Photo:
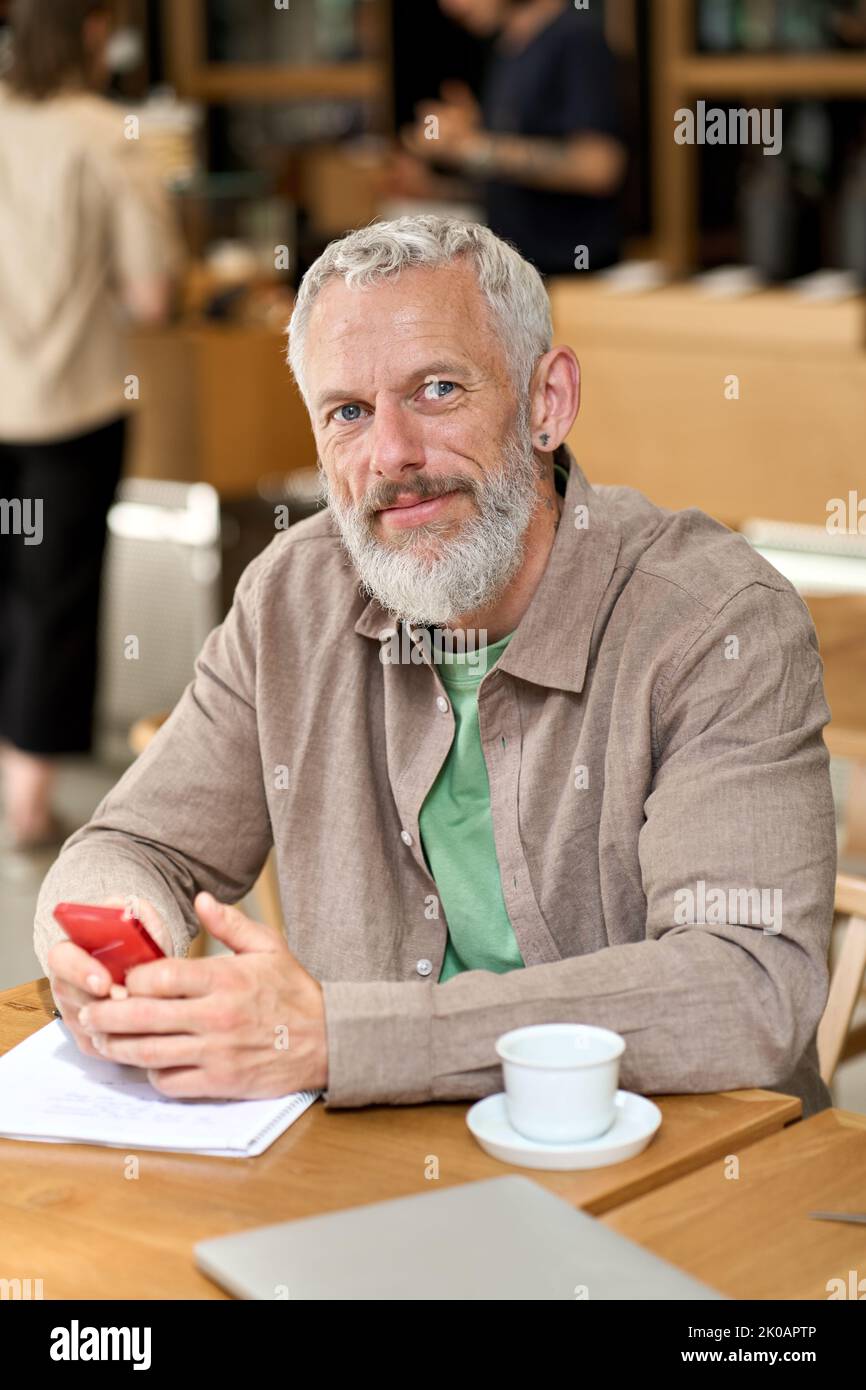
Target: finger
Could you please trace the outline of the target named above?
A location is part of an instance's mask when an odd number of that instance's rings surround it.
[[[79,1050],[85,1055],[98,1058],[101,1054],[96,1049],[90,1036],[77,1025],[73,1013],[72,1017],[64,1016],[63,1020]]]
[[[423,159],[429,155],[431,142],[423,139],[416,130],[410,127],[405,127],[400,134],[400,141],[405,150],[417,159]]]
[[[70,1032],[80,1051],[89,1057],[99,1055],[86,1031],[81,1028],[78,1022],[78,1018],[81,1008],[96,1001],[97,997],[79,989],[64,981],[58,981],[49,976],[53,996],[62,1021]]]
[[[207,994],[215,988],[218,957],[187,958],[183,957],[167,957],[163,959],[135,966],[126,973],[125,986],[130,996],[148,995],[157,998],[191,998]]]
[[[65,982],[59,981],[52,984],[52,992],[55,1002],[61,1013],[68,1011],[76,1015],[82,1008],[95,1001],[98,997]]]
[[[196,895],[194,906],[199,919],[207,930],[236,954],[279,951],[285,939],[274,928],[252,920],[236,907],[218,902],[210,893],[202,892]]]
[[[463,81],[456,79],[445,79],[440,86],[440,92],[445,101],[468,110],[475,110],[478,104],[470,87]]]
[[[79,988],[94,995],[102,996],[107,995],[113,979],[107,969],[92,956],[69,940],[65,939],[56,943],[49,951],[47,961],[50,973],[59,980],[65,980]]]
[[[120,1001],[92,1001],[84,1006],[77,1017],[78,1025],[91,1034],[165,1034],[207,1031],[202,1001],[170,998],[135,997]]]
[[[153,1069],[148,1071],[148,1079],[154,1088],[166,1096],[177,1099],[207,1098],[212,1099],[231,1099],[230,1089],[224,1085],[220,1086],[211,1079],[203,1067],[189,1068],[179,1067],[174,1069]]]
[[[82,1054],[90,1057],[99,1058],[101,1055],[87,1034],[69,1024],[70,1031],[78,1049]]]
[[[185,1035],[147,1036],[130,1035],[98,1036],[92,1041],[103,1059],[122,1064],[161,1070],[178,1067],[198,1067],[204,1062],[205,1044],[203,1038]]]

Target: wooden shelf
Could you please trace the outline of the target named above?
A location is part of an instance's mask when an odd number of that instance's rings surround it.
[[[832,53],[811,55],[693,55],[682,58],[673,65],[674,81],[686,95],[708,97],[760,93],[791,97],[808,96],[864,96],[866,92],[866,54]]]
[[[751,352],[771,353],[777,360],[802,355],[807,348],[821,355],[821,362],[857,359],[866,371],[866,297],[859,295],[836,302],[811,302],[785,287],[772,287],[729,298],[715,298],[689,280],[633,293],[615,292],[602,280],[583,280],[578,276],[551,278],[549,289],[555,323],[567,328],[564,340],[580,344],[582,334],[591,332],[595,342],[620,344],[629,337],[655,352],[669,347],[698,354],[730,351],[733,360]]]
[[[387,69],[383,63],[360,62],[307,66],[209,63],[186,74],[178,80],[178,88],[183,96],[215,102],[250,101],[257,102],[375,99],[380,98],[387,80]]]
[[[376,0],[376,13],[379,29],[381,55],[343,62],[313,63],[269,63],[217,62],[208,58],[204,0],[161,0],[169,72],[173,86],[180,95],[205,102],[232,103],[306,102],[336,100],[370,100],[388,106],[392,57],[390,45],[390,0]]]
[[[866,97],[866,52],[703,54],[695,50],[695,0],[661,0],[651,7],[651,52],[654,69],[653,106],[653,189],[656,212],[653,230],[660,258],[677,277],[694,271],[699,259],[698,196],[698,151],[694,145],[678,145],[671,136],[676,112],[700,99],[712,101],[730,96],[741,100],[852,97]]]

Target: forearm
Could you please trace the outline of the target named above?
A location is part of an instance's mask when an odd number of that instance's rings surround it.
[[[803,957],[792,941],[756,934],[754,928],[728,927],[726,938],[697,927],[667,933],[666,938],[613,946],[591,954],[499,975],[480,971],[466,972],[441,985],[392,982],[324,983],[330,1078],[326,1103],[331,1106],[475,1099],[501,1088],[501,1071],[494,1044],[510,1028],[553,1021],[579,1022],[613,1029],[627,1040],[620,1084],[641,1093],[700,1092],[779,1084],[790,1073],[814,1031],[826,997],[826,970]],[[780,985],[772,952],[785,953],[787,971],[798,970],[796,987]],[[748,934],[749,950],[736,943],[737,932]]]
[[[271,844],[271,830],[260,761],[254,701],[254,588],[267,557],[263,554],[250,564],[238,584],[233,605],[224,622],[210,633],[195,663],[195,674],[168,719],[97,807],[90,821],[71,836],[44,882],[38,900],[33,944],[44,970],[48,950],[61,935],[51,911],[60,900],[92,902],[109,897],[145,897],[157,909],[170,932],[175,954],[184,955],[199,926],[192,904],[197,891],[208,890],[220,901],[236,903],[254,884]]]
[[[616,189],[624,167],[624,152],[619,142],[605,135],[593,134],[561,140],[486,132],[474,149],[469,168],[482,157],[485,176],[542,189],[606,197]]]

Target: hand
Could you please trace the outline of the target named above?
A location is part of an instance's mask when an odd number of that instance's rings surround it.
[[[458,82],[442,83],[441,91],[444,101],[428,100],[417,103],[415,107],[416,125],[402,127],[400,138],[404,148],[417,157],[427,161],[459,166],[468,152],[476,146],[481,132],[481,110],[468,87]],[[429,117],[435,117],[435,124],[429,124]]]
[[[470,87],[465,82],[454,79],[447,79],[440,84],[440,95],[450,106],[461,110],[468,128],[480,129],[482,125],[482,110]]]
[[[78,1015],[83,1007],[105,997],[124,998],[127,992],[124,986],[115,984],[107,968],[95,958],[67,938],[51,947],[47,958],[49,982],[56,1005],[80,1050],[86,1055],[99,1056],[88,1034],[79,1024]],[[148,901],[138,898],[113,896],[96,905],[130,908],[168,956],[173,953],[173,943],[169,932],[155,908]]]
[[[234,952],[230,955],[156,961],[134,967],[125,978],[129,998],[89,1002],[78,1020],[104,1059],[145,1068],[153,1088],[172,1098],[260,1099],[327,1087],[327,1046],[322,986],[296,960],[280,932],[246,917],[238,908],[218,903],[209,893],[198,893],[194,906],[202,925]]]
[[[379,177],[379,190],[381,198],[435,198],[437,186],[437,175],[423,162],[403,149],[395,149],[391,154]]]

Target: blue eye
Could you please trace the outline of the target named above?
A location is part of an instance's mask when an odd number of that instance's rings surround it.
[[[350,403],[348,404],[337,408],[333,415],[339,417],[339,412],[346,410],[353,410],[360,411],[362,408],[358,403]],[[353,423],[360,417],[356,415],[356,416],[348,420],[344,418],[341,422],[345,423]]]
[[[450,388],[448,394],[455,389],[455,383],[450,381],[438,379],[425,384],[424,395],[427,399],[435,400],[445,398],[439,392],[439,388],[444,387]]]

